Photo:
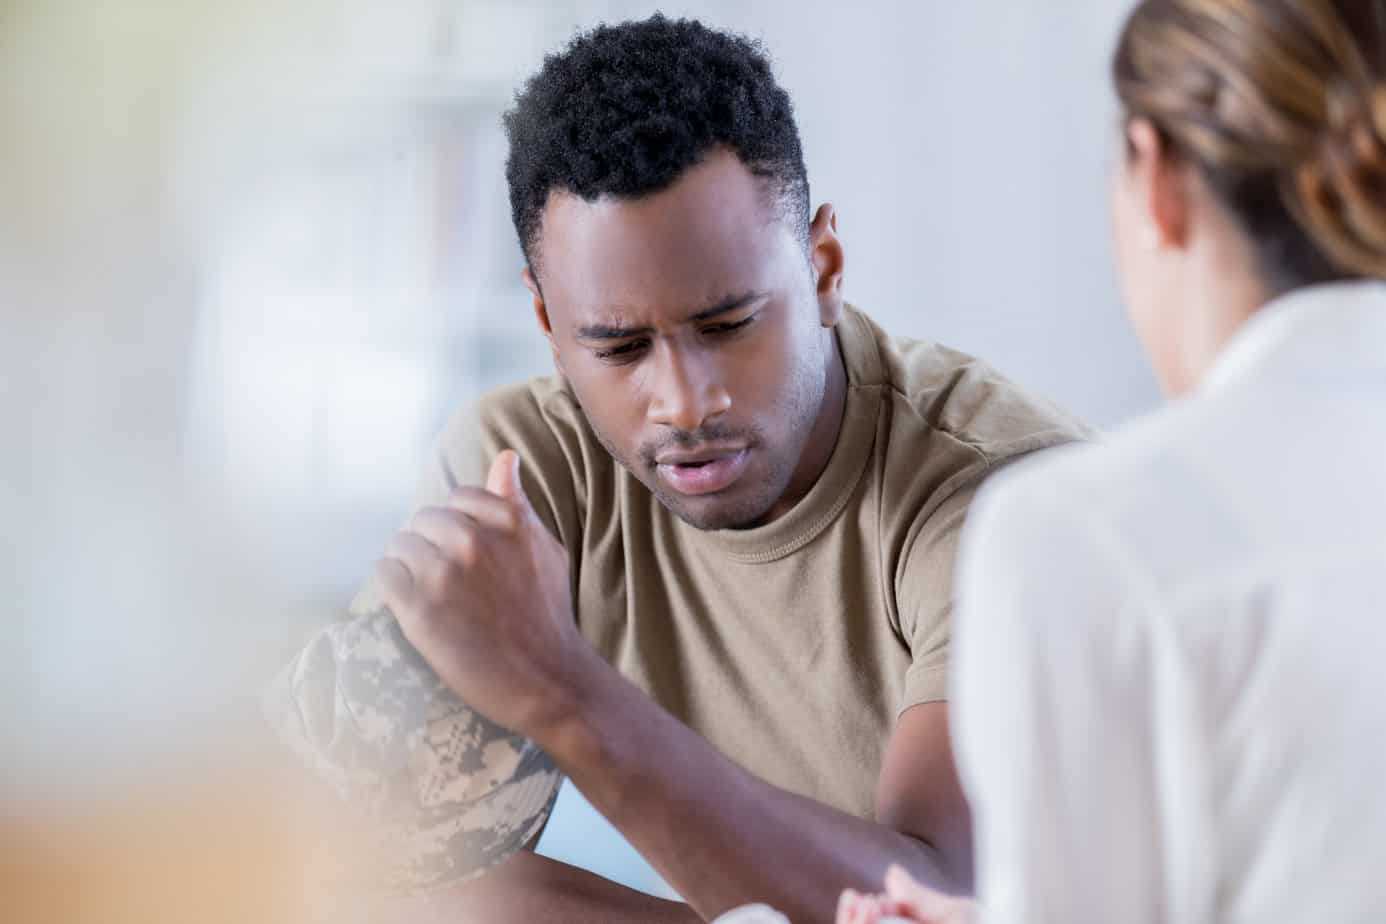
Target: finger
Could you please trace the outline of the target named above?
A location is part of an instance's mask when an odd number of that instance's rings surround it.
[[[448,560],[468,565],[473,562],[479,525],[464,514],[450,508],[430,507],[418,510],[410,520],[408,531],[432,544],[439,555]]]
[[[503,450],[493,462],[488,476],[486,488],[492,493],[516,503],[526,511],[532,509],[522,485],[520,477],[520,460],[518,454],[511,450]]]
[[[888,868],[885,877],[886,894],[897,898],[923,895],[929,891],[916,880],[902,867],[898,865],[892,865]]]
[[[901,867],[894,865],[888,869],[885,879],[886,893],[889,898],[899,903],[909,914],[917,919],[930,922],[941,919],[949,913],[954,902],[951,897],[923,886]]]
[[[516,532],[523,520],[523,510],[513,501],[481,488],[466,487],[453,490],[446,503],[448,508],[462,513],[487,527],[508,532]]]
[[[413,575],[405,564],[397,558],[386,557],[375,562],[374,577],[381,593],[382,600],[392,613],[398,613],[408,606],[414,592],[414,582]]]
[[[411,531],[404,530],[395,533],[387,543],[385,557],[397,560],[409,571],[415,589],[436,577],[446,561],[441,551],[434,543]]]
[[[840,893],[837,905],[835,924],[853,924],[853,916],[857,903],[857,893],[850,889],[845,889]]]
[[[854,924],[878,924],[881,914],[879,899],[874,896],[863,896],[859,901]]]
[[[929,916],[915,906],[914,904],[893,899],[889,897],[878,900],[878,911],[881,916],[898,918],[920,924],[950,924],[949,919],[938,916]]]

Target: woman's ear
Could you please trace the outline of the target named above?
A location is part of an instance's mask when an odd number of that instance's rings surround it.
[[[835,212],[832,205],[824,203],[818,210],[810,226],[809,233],[810,256],[814,272],[816,293],[819,303],[821,324],[826,328],[834,327],[841,319],[844,302],[842,291],[844,267],[844,253],[842,244],[837,235]]]
[[[1143,244],[1148,249],[1183,249],[1188,245],[1190,218],[1190,202],[1186,164],[1151,121],[1144,118],[1132,118],[1126,128],[1128,170],[1131,182],[1136,184],[1145,226]]]

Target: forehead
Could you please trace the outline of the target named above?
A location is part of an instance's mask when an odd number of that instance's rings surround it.
[[[543,213],[537,272],[553,322],[588,320],[594,315],[675,313],[740,292],[773,290],[791,280],[793,272],[808,273],[798,238],[780,219],[766,181],[753,175],[734,154],[717,150],[677,180],[670,188],[648,196],[625,200],[604,198],[592,203],[567,193],[552,195]]]

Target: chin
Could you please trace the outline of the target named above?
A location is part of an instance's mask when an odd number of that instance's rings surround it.
[[[684,522],[698,530],[709,531],[750,528],[758,525],[765,516],[771,504],[759,504],[736,498],[710,496],[699,498],[672,496],[660,490],[655,496],[663,506]]]

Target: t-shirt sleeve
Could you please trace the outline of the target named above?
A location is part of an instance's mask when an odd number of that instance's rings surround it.
[[[948,673],[954,576],[959,541],[967,514],[981,482],[981,475],[957,489],[927,515],[904,552],[897,585],[896,599],[901,633],[910,651],[911,663],[906,672],[900,712],[919,704],[948,700]]]
[[[1016,465],[1039,457],[1040,450],[1031,450],[988,462],[969,477],[962,477],[959,486],[925,513],[902,557],[896,591],[899,628],[911,652],[911,664],[906,674],[899,712],[916,705],[948,700],[949,668],[956,579],[960,541],[978,495],[997,476]]]

